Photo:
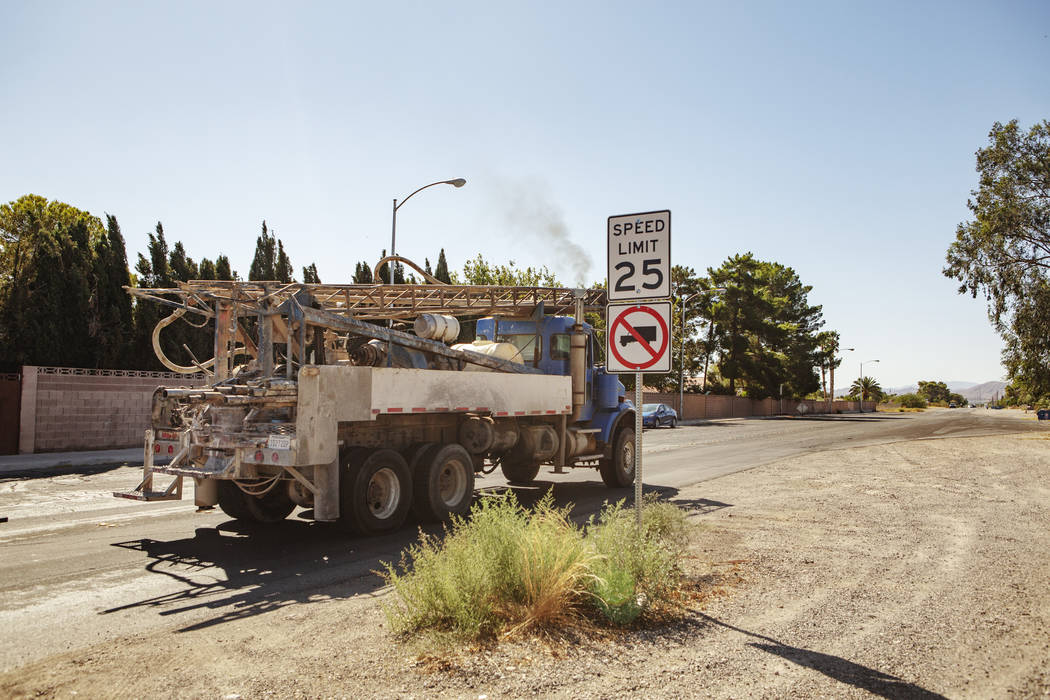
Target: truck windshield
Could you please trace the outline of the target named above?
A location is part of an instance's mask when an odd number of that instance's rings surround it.
[[[517,357],[526,363],[531,363],[535,354],[539,354],[541,345],[537,345],[537,335],[533,334],[508,334],[500,337],[500,341],[509,343],[514,345],[518,349]]]

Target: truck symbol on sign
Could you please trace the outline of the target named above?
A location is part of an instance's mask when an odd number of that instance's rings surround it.
[[[635,326],[634,329],[641,338],[651,343],[655,343],[657,335],[657,326]],[[637,338],[630,333],[625,335],[621,335],[619,340],[621,346],[625,346],[633,342],[637,342]]]

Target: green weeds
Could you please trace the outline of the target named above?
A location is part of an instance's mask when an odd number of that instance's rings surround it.
[[[454,518],[442,539],[422,534],[418,543],[405,550],[398,565],[384,564],[383,578],[394,588],[394,596],[383,606],[391,627],[398,634],[429,633],[461,641],[476,641],[531,632],[548,632],[588,626],[605,620],[618,625],[630,624],[646,611],[672,602],[681,584],[680,562],[688,535],[684,512],[668,503],[648,498],[643,507],[643,527],[636,527],[634,511],[625,508],[623,502],[608,506],[581,529],[567,516],[571,507],[556,508],[549,492],[530,513],[509,494],[483,497],[474,505],[469,518]]]

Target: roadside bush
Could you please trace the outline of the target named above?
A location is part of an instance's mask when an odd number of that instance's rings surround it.
[[[590,519],[585,531],[567,517],[572,505],[557,509],[549,492],[530,514],[509,494],[483,497],[473,506],[469,518],[453,518],[442,539],[421,533],[419,542],[406,548],[397,567],[384,562],[383,578],[395,589],[391,600],[383,605],[391,629],[397,634],[428,633],[465,641],[592,624],[595,611],[617,624],[628,624],[653,603],[672,600],[681,579],[680,562],[687,536],[685,515],[676,506],[651,500],[644,504],[642,532],[635,527],[634,514],[618,502]]]
[[[926,408],[928,404],[926,398],[913,393],[908,394],[904,394],[897,397],[897,400],[903,408]]]
[[[595,563],[596,581],[594,591],[600,611],[613,622],[620,624],[633,621],[647,605],[669,601],[678,589],[681,578],[680,562],[686,545],[687,535],[685,515],[678,507],[654,498],[647,498],[643,505],[642,531],[638,534],[633,509],[626,509],[623,501],[604,507],[596,522],[592,515],[588,527],[588,536],[600,557]],[[624,597],[628,588],[632,595]]]

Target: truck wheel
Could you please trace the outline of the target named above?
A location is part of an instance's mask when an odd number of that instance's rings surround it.
[[[463,446],[453,443],[440,446],[434,446],[426,451],[413,473],[413,512],[422,520],[445,520],[452,514],[465,515],[469,510],[472,502],[475,478],[474,465],[471,456]]]
[[[288,493],[287,482],[283,481],[278,481],[269,492],[260,497],[253,496],[242,492],[245,507],[251,519],[257,522],[270,524],[282,521],[295,509],[295,505]]]
[[[396,530],[405,522],[412,500],[412,482],[406,462],[400,454],[390,449],[380,449],[375,451],[351,450],[341,472],[340,496],[341,520],[349,524],[360,534],[377,534]]]
[[[524,485],[532,483],[538,474],[540,469],[540,464],[534,461],[530,458],[523,458],[511,455],[506,455],[501,460],[501,470],[508,482],[512,484]]]
[[[219,480],[219,506],[226,515],[239,520],[269,524],[282,521],[294,510],[295,504],[289,496],[284,482],[277,483],[269,492],[260,497],[253,496],[246,493],[232,480]]]
[[[221,479],[218,483],[218,504],[221,510],[229,517],[239,520],[251,520],[252,516],[248,509],[245,499],[245,495],[233,480]]]
[[[633,427],[624,427],[618,432],[613,445],[612,455],[610,459],[604,459],[599,462],[599,470],[604,483],[611,488],[622,488],[630,486],[634,481],[635,476],[634,470],[635,433]]]

